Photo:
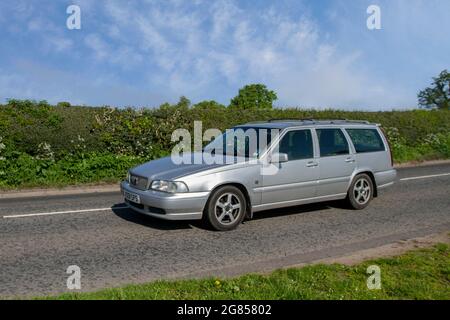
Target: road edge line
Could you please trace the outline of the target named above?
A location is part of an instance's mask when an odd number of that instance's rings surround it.
[[[119,183],[117,185],[99,186],[80,187],[70,188],[71,187],[60,189],[48,189],[31,191],[25,190],[27,191],[9,191],[0,193],[0,199],[11,199],[30,198],[50,196],[64,196],[90,194],[100,194],[109,193],[120,192],[120,188]]]

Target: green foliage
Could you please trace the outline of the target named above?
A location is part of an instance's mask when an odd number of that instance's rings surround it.
[[[71,105],[70,102],[58,102],[57,105],[57,107],[63,108],[67,108],[72,106]]]
[[[240,89],[238,95],[231,100],[230,107],[236,108],[247,109],[271,109],[273,106],[273,101],[277,100],[277,96],[275,92],[267,89],[266,85],[260,84],[251,84],[247,85]]]
[[[380,124],[385,128],[393,150],[394,160],[398,162],[450,158],[450,110],[423,110],[376,112],[325,110],[321,111],[295,108],[277,109],[257,108],[247,109],[238,107],[228,108],[214,101],[204,101],[192,106],[189,100],[183,97],[174,105],[166,103],[155,109],[141,108],[131,108],[123,109],[108,107],[54,107],[45,102],[11,100],[5,105],[0,105],[0,187],[4,188],[45,185],[82,183],[108,180],[117,181],[125,175],[127,169],[138,163],[168,155],[175,143],[170,140],[174,129],[184,128],[193,133],[194,121],[202,121],[203,129],[216,128],[223,130],[243,123],[277,118],[294,119],[308,118],[323,119],[363,119]],[[99,165],[100,161],[105,161],[105,166]],[[111,160],[117,164],[108,164]]]
[[[432,248],[413,251],[397,257],[380,259],[369,261],[353,266],[349,266],[337,264],[329,265],[317,265],[279,270],[267,275],[250,274],[230,279],[214,279],[163,281],[158,281],[145,284],[131,285],[120,288],[114,288],[88,293],[69,293],[47,298],[64,300],[101,299],[123,300],[128,299],[158,299],[162,300],[171,299],[189,299],[256,300],[278,300],[282,299],[293,300],[305,300],[330,299],[337,300],[368,299],[437,299],[450,300],[449,286],[450,276],[450,247],[446,244],[439,244]],[[368,290],[367,285],[367,268],[371,265],[378,265],[381,270],[381,290]]]
[[[433,82],[431,87],[425,89],[419,92],[418,97],[419,101],[419,105],[423,106],[427,108],[436,108],[441,109],[450,110],[450,74],[446,69],[440,73],[438,77],[433,78]]]
[[[32,187],[73,185],[83,183],[92,183],[101,181],[108,182],[115,182],[119,179],[124,178],[128,169],[148,159],[132,156],[116,155],[108,153],[90,153],[77,156],[69,155],[57,161],[52,159],[48,159],[33,157],[27,154],[18,152],[14,152],[8,156],[8,161],[0,160],[0,188]]]

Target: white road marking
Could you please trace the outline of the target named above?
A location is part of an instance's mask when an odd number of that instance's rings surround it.
[[[38,216],[44,216],[55,215],[73,213],[82,213],[91,212],[108,211],[114,209],[125,209],[129,207],[125,206],[121,206],[123,207],[105,208],[88,209],[78,210],[63,211],[55,212],[35,213],[30,214],[10,215],[3,216],[3,218],[20,218]]]
[[[421,179],[431,178],[445,176],[449,176],[450,174],[450,173],[442,173],[444,174],[439,174],[429,175],[413,177],[403,178],[399,180],[401,181],[405,181]]]
[[[86,209],[80,210],[60,211],[56,212],[52,212],[36,213],[29,214],[9,215],[4,216],[2,217],[6,219],[9,218],[19,218],[39,216],[43,216],[56,215],[72,213],[80,213],[93,212],[108,211],[113,209],[117,209],[119,210],[128,208],[128,206],[121,206],[123,207],[105,208]],[[409,177],[400,179],[400,181],[405,181],[422,179],[438,177],[446,176],[450,176],[450,173],[445,173],[441,174],[427,175],[423,176]]]

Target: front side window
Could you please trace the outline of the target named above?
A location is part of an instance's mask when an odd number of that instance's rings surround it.
[[[375,152],[380,151],[385,151],[385,147],[383,142],[377,130],[375,129],[346,129],[346,130],[350,137],[357,153]]]
[[[219,136],[202,149],[205,152],[211,152],[214,154],[220,154],[232,156],[243,156],[247,158],[258,158],[263,151],[270,145],[273,135],[275,136],[279,134],[279,129],[272,129],[253,127],[236,127],[226,131],[224,134]]]
[[[318,136],[320,149],[320,153],[321,157],[349,154],[349,147],[346,139],[343,133],[340,129],[317,129],[316,131]]]
[[[293,131],[288,131],[283,137],[280,143],[279,148],[279,153],[287,153],[289,161],[293,160],[308,159],[313,158],[313,145],[311,131],[309,130],[297,130]]]

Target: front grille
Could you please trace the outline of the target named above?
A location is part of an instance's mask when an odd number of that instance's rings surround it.
[[[142,190],[146,190],[148,186],[148,180],[147,178],[131,174],[130,177],[130,182],[129,180],[130,185],[138,189]]]

